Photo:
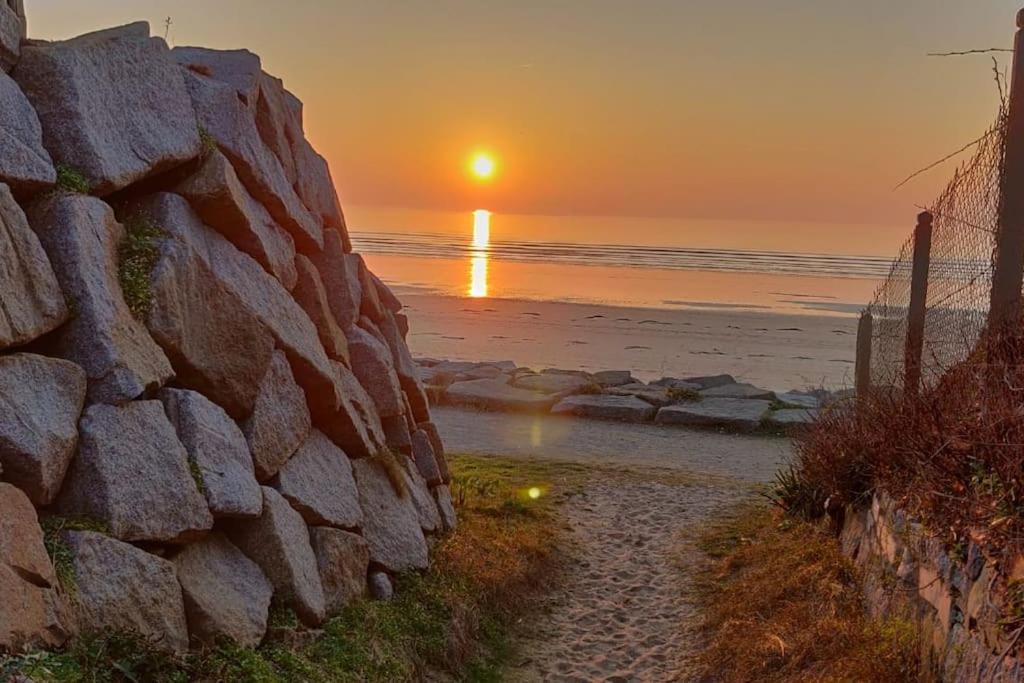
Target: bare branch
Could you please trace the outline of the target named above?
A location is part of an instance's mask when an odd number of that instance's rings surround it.
[[[1007,52],[1011,53],[1015,50],[1007,48],[989,48],[987,49],[977,49],[962,51],[958,51],[939,53],[928,53],[927,56],[932,57],[941,57],[960,56],[992,53]]]
[[[913,173],[894,187],[893,191],[897,190],[915,178],[924,173],[959,155],[977,145],[988,137],[992,135],[994,131],[990,131],[977,139],[965,145],[959,149],[931,164]]]

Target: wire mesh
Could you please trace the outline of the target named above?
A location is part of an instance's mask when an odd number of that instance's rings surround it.
[[[973,155],[957,168],[951,181],[929,209],[933,216],[933,225],[921,366],[922,383],[933,384],[950,368],[968,358],[974,349],[983,331],[989,307],[996,233],[998,221],[1005,135],[1005,112],[1000,112],[995,123],[979,141]],[[905,355],[913,260],[913,236],[903,246],[886,280],[882,282],[867,310],[873,317],[871,375],[874,386],[901,386],[905,368]]]

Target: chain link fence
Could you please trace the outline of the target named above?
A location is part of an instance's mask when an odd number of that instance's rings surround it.
[[[925,385],[935,383],[948,369],[971,356],[984,329],[989,307],[996,233],[998,221],[1006,123],[1006,113],[1002,110],[993,125],[978,142],[973,155],[958,167],[951,181],[928,210],[933,216],[933,222],[920,378]],[[911,236],[901,249],[886,280],[882,282],[866,311],[872,315],[871,382],[873,386],[901,386],[905,372],[906,348],[915,239]]]

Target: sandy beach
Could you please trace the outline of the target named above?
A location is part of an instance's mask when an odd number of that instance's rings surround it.
[[[545,602],[544,611],[521,641],[521,656],[507,675],[513,681],[678,681],[694,679],[694,659],[702,647],[701,622],[692,581],[705,558],[695,544],[701,530],[739,502],[752,496],[752,487],[769,480],[778,466],[791,458],[790,440],[536,416],[470,412],[451,408],[437,408],[433,415],[451,452],[588,464],[595,467],[578,491],[567,492],[559,508],[571,540],[571,560],[561,585]]]
[[[649,381],[665,376],[683,376],[728,372],[739,379],[775,390],[801,389],[814,387],[841,388],[852,384],[856,320],[851,316],[827,315],[791,315],[722,306],[706,309],[668,310],[506,299],[477,299],[402,292],[411,326],[408,342],[415,356],[478,361],[512,360],[519,365],[539,369],[552,367],[584,370],[629,369],[636,377]]]

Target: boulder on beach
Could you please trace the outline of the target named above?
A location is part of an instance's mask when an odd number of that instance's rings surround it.
[[[744,383],[731,383],[705,389],[700,392],[701,396],[707,398],[729,398],[762,400],[773,401],[776,397],[775,393],[771,391],[759,388],[753,385]]]
[[[784,393],[778,394],[776,398],[778,402],[792,408],[816,409],[822,405],[822,400],[818,395],[794,391]]]
[[[656,407],[663,407],[678,402],[673,398],[671,389],[667,387],[655,385],[648,385],[640,383],[633,383],[624,385],[605,388],[605,394],[617,396],[633,396],[642,400]]]
[[[596,383],[603,387],[616,387],[631,384],[636,382],[629,370],[609,370],[607,371],[600,371],[593,374],[593,378]]]
[[[519,388],[546,394],[552,394],[564,396],[587,391],[597,391],[597,387],[588,374],[578,374],[546,373],[548,374],[527,375],[513,380],[512,385]]]
[[[487,410],[536,413],[548,412],[556,401],[557,397],[511,386],[499,379],[481,379],[454,383],[449,386],[444,395],[445,402],[453,405]]]
[[[17,84],[0,70],[0,182],[8,184],[18,195],[27,195],[53,186],[57,178],[56,171],[50,156],[43,146],[41,126],[37,115]],[[0,52],[2,49],[4,28],[2,15],[0,18]],[[0,15],[10,10],[4,3],[0,3]]]
[[[666,425],[679,425],[705,427],[719,427],[737,431],[753,431],[759,428],[771,409],[771,402],[762,400],[723,398],[710,398],[694,403],[685,403],[666,407],[659,410],[656,417],[656,423]]]
[[[811,426],[817,421],[820,411],[816,409],[783,409],[774,411],[766,418],[766,426],[772,429],[777,429],[783,431],[797,430]]]
[[[555,405],[551,412],[555,414],[607,420],[630,422],[648,422],[654,418],[658,409],[653,405],[635,396],[597,395],[579,395],[565,398]]]

